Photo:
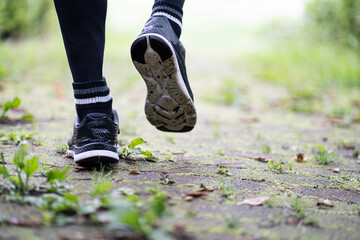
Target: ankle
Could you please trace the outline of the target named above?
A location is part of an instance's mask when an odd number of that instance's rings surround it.
[[[98,81],[92,82],[74,82],[73,85],[74,94],[77,114],[78,114],[80,121],[89,113],[102,113],[106,114],[113,119],[112,106],[112,98],[108,87],[104,77],[104,79]]]
[[[182,7],[183,4],[179,3],[180,4],[176,5],[167,1],[159,0],[161,1],[156,1],[154,5],[153,4],[153,8],[151,16],[153,17],[162,16],[160,17],[165,17],[169,20],[171,27],[179,39],[182,31],[182,18],[183,14]]]

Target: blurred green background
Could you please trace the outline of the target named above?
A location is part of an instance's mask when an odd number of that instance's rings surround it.
[[[276,108],[295,112],[319,114],[338,119],[345,124],[360,122],[360,0],[291,0],[256,1],[234,0],[214,1],[198,0],[185,3],[182,41],[187,49],[187,62],[189,77],[194,89],[196,101],[214,106],[227,105],[243,108],[258,108],[268,110]],[[1,0],[0,5],[0,104],[16,96],[23,98],[26,107],[40,115],[42,110],[33,105],[33,96],[43,96],[52,110],[43,109],[43,113],[56,115],[59,109],[67,109],[72,102],[71,78],[52,0]],[[111,87],[115,102],[119,107],[133,101],[132,95],[139,91],[145,93],[145,88],[130,60],[129,48],[133,40],[141,30],[151,11],[152,0],[119,1],[110,0],[107,21],[107,38],[104,71]],[[67,112],[73,114],[73,108]]]

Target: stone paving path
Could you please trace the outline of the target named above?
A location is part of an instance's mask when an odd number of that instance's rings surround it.
[[[188,59],[189,73],[194,92],[199,119],[196,128],[188,134],[173,134],[160,132],[147,123],[143,111],[145,87],[128,60],[128,49],[117,45],[118,39],[112,38],[107,48],[113,51],[108,53],[105,68],[114,99],[114,106],[119,112],[121,132],[120,141],[124,146],[138,136],[148,141],[141,147],[152,152],[160,160],[155,163],[141,160],[133,161],[122,160],[112,171],[111,177],[116,187],[134,188],[141,192],[150,187],[159,188],[168,194],[172,215],[163,221],[162,228],[171,230],[176,226],[185,229],[186,234],[178,239],[360,239],[360,168],[359,159],[354,153],[360,149],[360,125],[343,127],[332,123],[328,118],[320,115],[307,115],[291,113],[279,108],[279,99],[286,94],[281,88],[260,82],[247,70],[242,67],[238,60],[239,48],[235,47],[219,55],[217,50],[208,53],[206,44],[202,48],[196,40],[187,42],[193,52]],[[30,145],[30,154],[39,156],[40,161],[60,167],[71,166],[67,182],[74,185],[74,193],[80,196],[88,194],[93,185],[92,171],[75,169],[75,164],[69,159],[55,152],[56,138],[65,143],[71,132],[74,113],[71,86],[64,81],[70,76],[63,72],[63,78],[54,82],[29,78],[21,86],[17,83],[7,83],[0,97],[1,103],[18,94],[22,99],[24,109],[33,113],[37,120],[34,124],[22,125],[0,125],[0,133],[38,133],[37,137],[45,140],[41,146]],[[28,227],[24,226],[0,224],[0,239],[105,239],[110,230],[100,225],[77,225]],[[247,90],[235,96],[243,103],[238,106],[227,106],[209,98],[217,94],[226,78],[231,78],[245,86]],[[41,219],[41,213],[34,207],[4,201],[0,203],[0,218]],[[313,149],[322,144],[334,152],[338,160],[328,165],[320,165],[315,161]],[[201,186],[216,190],[207,195],[188,201],[184,201],[184,194],[199,190]],[[258,206],[240,205],[241,201],[257,197],[269,197],[265,204]],[[270,170],[266,163],[268,159],[284,163],[283,172],[278,174]],[[12,145],[0,145],[7,161],[11,160],[16,147]],[[162,172],[169,173],[176,183],[164,186],[158,182]],[[293,159],[298,153],[305,153],[306,162],[298,162]],[[297,201],[303,210],[303,217],[299,218],[294,205]],[[66,71],[66,63],[50,62],[48,66],[58,66]],[[229,176],[218,173],[219,166],[232,172]],[[225,198],[221,186],[226,187],[232,194]],[[333,207],[317,205],[325,200],[329,200]],[[131,42],[132,36],[120,42],[127,47]],[[218,47],[224,39],[216,39],[213,43]],[[61,44],[61,40],[51,40],[49,44]],[[138,171],[139,175],[132,175],[129,171]],[[41,177],[37,175],[34,181],[41,181]],[[252,42],[245,37],[243,42]],[[334,172],[337,167],[341,173]],[[292,170],[288,169],[292,162]]]
[[[171,210],[175,216],[167,221],[169,226],[178,225],[184,226],[187,232],[199,239],[359,239],[358,229],[360,222],[359,212],[360,192],[359,179],[360,165],[352,153],[360,146],[358,125],[354,125],[349,128],[335,127],[324,116],[292,114],[275,108],[274,110],[257,108],[249,109],[210,104],[199,99],[198,104],[199,120],[196,128],[189,134],[171,134],[159,132],[147,123],[141,111],[143,100],[140,93],[143,89],[140,80],[135,89],[124,94],[115,102],[120,114],[122,134],[120,138],[124,145],[137,136],[149,141],[143,148],[151,151],[161,160],[156,163],[140,161],[122,161],[113,171],[112,179],[117,187],[124,186],[142,190],[148,187],[157,187],[167,192],[171,202]],[[40,118],[35,125],[16,126],[0,125],[0,132],[39,132],[40,137],[47,137],[44,146],[31,146],[31,153],[39,156],[40,160],[60,167],[68,165],[75,166],[72,160],[55,153],[55,138],[59,137],[64,143],[71,132],[72,117],[71,104],[71,95],[57,103],[55,99],[48,101],[51,108],[53,103],[56,110],[62,113],[49,118]],[[80,239],[89,235],[88,229],[94,232],[94,236],[103,230],[93,226],[28,228],[24,227],[0,225],[0,239],[43,239],[48,239],[49,232],[54,239],[77,239],[70,237],[75,231]],[[19,206],[13,203],[0,202],[1,217],[39,217],[40,213],[32,207]],[[68,175],[69,182],[75,186],[75,190],[79,192],[89,191],[92,184],[92,171],[79,171],[73,168]],[[206,196],[189,201],[184,201],[183,194],[199,190],[201,185],[211,188],[219,188],[223,182],[235,191],[231,199],[224,198],[220,188]],[[313,149],[319,144],[327,146],[338,157],[337,161],[325,166],[317,164],[313,155]],[[295,219],[293,205],[296,198],[303,207],[306,219],[315,219],[316,225],[308,225],[302,220]],[[263,159],[282,160],[285,164],[283,173],[278,174],[269,170]],[[238,205],[240,201],[251,198],[270,196],[268,203],[261,206]],[[172,185],[159,185],[159,175],[162,171],[168,173],[176,182]],[[15,146],[2,145],[0,150],[5,152],[6,159],[11,159]],[[307,158],[306,162],[295,162],[293,157],[303,151]],[[219,166],[226,167],[231,173],[230,177],[217,173]],[[318,206],[318,201],[329,200],[333,203],[334,207]],[[41,105],[42,103],[25,96],[32,104]],[[137,170],[140,175],[132,175],[128,172]],[[334,168],[340,168],[340,173],[333,173]],[[294,164],[291,171],[287,168],[290,163]],[[234,228],[228,227],[231,223],[235,224]],[[61,233],[71,235],[66,238]],[[345,138],[348,145],[343,145]],[[254,86],[255,91],[262,92]],[[35,112],[36,117],[41,115]]]

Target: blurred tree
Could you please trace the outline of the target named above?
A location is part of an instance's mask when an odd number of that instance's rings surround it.
[[[315,26],[317,31],[321,33],[328,40],[334,40],[342,44],[348,45],[353,48],[359,48],[360,42],[360,0],[315,0],[308,3],[307,8],[307,18],[311,25]]]
[[[11,38],[17,38],[27,36],[27,35],[39,33],[44,28],[47,16],[47,13],[50,6],[51,0],[0,0],[0,40]]]

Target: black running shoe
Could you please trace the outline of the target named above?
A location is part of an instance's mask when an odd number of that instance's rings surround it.
[[[82,166],[95,165],[101,163],[105,164],[110,163],[115,163],[119,161],[118,151],[117,136],[120,132],[118,127],[119,123],[117,113],[114,109],[113,112],[114,120],[106,114],[100,113],[89,113],[80,123],[78,116],[76,119],[74,125],[74,132],[72,138],[68,142],[69,147],[68,154],[69,156],[74,158],[75,163]]]
[[[168,19],[165,17],[151,17],[145,26],[142,32],[134,42],[131,47],[131,55],[133,63],[145,82],[147,87],[147,96],[145,104],[145,113],[148,121],[158,129],[163,131],[176,132],[184,132],[191,131],[195,125],[197,117],[193,99],[193,95],[187,77],[185,63],[185,49],[172,29]]]

